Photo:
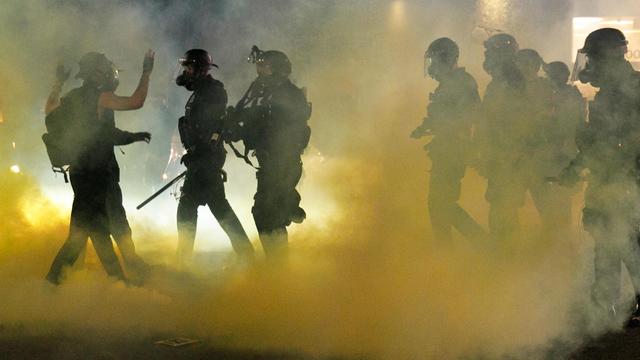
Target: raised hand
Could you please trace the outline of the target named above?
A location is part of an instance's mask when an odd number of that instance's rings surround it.
[[[144,73],[148,74],[152,72],[154,65],[154,61],[155,53],[153,50],[149,49],[145,54],[143,62],[143,73]]]
[[[71,72],[70,70],[66,71],[64,65],[61,61],[57,63],[56,70],[56,79],[59,84],[63,84],[69,77]]]

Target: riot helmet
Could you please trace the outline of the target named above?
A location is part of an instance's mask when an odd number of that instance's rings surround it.
[[[255,45],[254,45],[248,58],[249,62],[256,64],[259,75],[274,75],[284,77],[288,77],[292,71],[292,66],[289,59],[285,53],[277,50],[269,50],[265,51],[261,50]]]
[[[459,56],[459,49],[457,44],[449,38],[444,37],[436,40],[431,43],[425,52],[424,57],[424,76],[430,75],[433,79],[439,80],[442,74],[447,72],[456,66]]]
[[[561,86],[567,84],[570,76],[570,71],[568,66],[563,62],[559,61],[555,61],[544,65],[543,68],[544,72],[551,82],[557,86]]]
[[[500,76],[501,70],[505,64],[513,64],[515,60],[515,55],[519,49],[519,45],[514,37],[505,33],[499,33],[490,37],[484,42],[485,52],[485,58],[483,64],[484,71],[493,76]]]
[[[176,84],[179,86],[183,86],[193,92],[195,83],[199,79],[205,77],[208,73],[212,66],[218,68],[218,66],[213,61],[211,56],[206,50],[200,49],[190,49],[185,53],[183,57],[178,60],[179,64],[183,71],[176,77]]]
[[[537,51],[532,49],[522,49],[517,52],[515,57],[517,66],[521,73],[527,78],[533,78],[537,76],[543,63],[543,61],[541,57]]]
[[[578,51],[585,54],[589,57],[623,57],[627,49],[628,42],[624,34],[620,30],[613,28],[602,28],[604,29],[599,29],[589,34],[585,40],[584,47]]]
[[[572,77],[572,81],[579,80],[584,83],[590,83],[595,86],[599,86],[601,82],[610,79],[616,78],[619,71],[625,72],[628,68],[627,63],[624,57],[628,49],[627,47],[628,43],[625,36],[620,30],[612,28],[604,28],[593,31],[589,34],[585,40],[584,46],[577,53]]]

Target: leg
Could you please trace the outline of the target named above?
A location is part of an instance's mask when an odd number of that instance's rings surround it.
[[[203,182],[205,187],[202,191],[211,212],[229,238],[232,247],[238,257],[248,260],[253,259],[253,247],[243,227],[228,201],[224,191],[224,180],[221,172],[213,167],[211,170],[201,174]]]
[[[500,172],[488,179],[488,185],[486,198],[490,205],[489,218],[490,237],[495,241],[500,243],[517,236],[520,228],[518,213],[518,209],[523,205],[526,187],[516,179],[515,181],[508,171],[507,173]]]
[[[462,235],[469,239],[487,239],[488,235],[483,227],[479,224],[461,207],[457,204],[454,204],[452,211],[452,215],[453,225]]]
[[[556,184],[551,184],[539,181],[535,181],[530,187],[530,192],[541,219],[543,231],[545,235],[560,234],[569,228],[571,221],[571,190],[562,187]]]
[[[461,185],[460,181],[464,174],[464,163],[459,160],[456,154],[444,154],[440,147],[436,144],[429,147],[429,152],[432,162],[432,166],[429,179],[428,207],[434,239],[441,243],[449,243],[452,239],[453,217],[453,210],[459,197]],[[444,155],[448,155],[445,159]]]
[[[288,256],[288,233],[285,226],[269,231],[263,231],[259,234],[261,243],[267,260],[275,262],[282,262],[287,260]]]
[[[74,196],[71,213],[70,227],[68,237],[56,256],[46,277],[47,280],[55,284],[59,284],[64,267],[72,266],[77,260],[80,255],[84,253],[89,235],[89,230],[93,224],[93,216],[99,213],[100,205],[95,199],[100,198],[98,190],[96,198],[92,197],[92,192],[94,188],[101,188],[93,185],[89,178],[71,173],[71,184],[74,192]]]
[[[585,230],[594,238],[594,280],[592,288],[592,297],[595,303],[602,309],[613,310],[620,290],[619,286],[621,267],[621,259],[617,244],[619,240],[609,224],[608,214],[603,211],[591,208],[585,208],[583,211],[583,222]]]
[[[248,237],[235,213],[225,198],[208,204],[212,213],[219,223],[225,232],[229,237],[232,246],[235,252],[239,257],[246,258],[253,258],[254,250]]]
[[[288,245],[288,239],[286,227],[290,222],[290,213],[287,207],[287,200],[290,195],[289,189],[283,187],[281,182],[277,180],[282,177],[275,171],[268,168],[261,167],[257,174],[258,184],[258,188],[254,198],[254,205],[252,209],[252,213],[260,236],[260,240],[267,259],[281,259],[286,257]]]
[[[91,232],[90,235],[93,245],[100,260],[108,275],[117,279],[125,281],[125,277],[119,260],[115,253],[111,238],[107,232]]]
[[[494,240],[500,243],[516,237],[520,227],[518,213],[518,207],[511,202],[505,199],[497,199],[490,203],[489,216],[490,237]]]
[[[67,239],[57,254],[46,277],[48,281],[56,285],[60,283],[62,273],[65,267],[73,266],[81,252],[85,249],[88,236],[88,232],[74,225],[72,221]]]
[[[178,243],[177,254],[177,258],[179,266],[183,266],[190,262],[192,257],[197,225],[197,213],[198,203],[187,194],[183,194],[179,202],[177,212]]]
[[[122,204],[122,194],[120,186],[117,182],[112,182],[109,186],[107,196],[107,210],[109,221],[109,228],[124,260],[127,266],[137,267],[146,265],[142,259],[136,253],[135,246],[133,242],[131,228],[127,219],[126,212]]]

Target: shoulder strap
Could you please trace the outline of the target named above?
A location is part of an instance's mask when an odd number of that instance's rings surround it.
[[[259,168],[253,165],[253,164],[249,158],[248,153],[249,155],[249,150],[245,146],[244,150],[244,154],[240,153],[240,151],[236,148],[232,142],[228,143],[234,153],[237,157],[242,159],[249,165],[255,169],[258,170]]]

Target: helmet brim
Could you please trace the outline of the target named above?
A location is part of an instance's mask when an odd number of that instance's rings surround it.
[[[186,66],[194,62],[191,61],[188,61],[188,60],[184,58],[179,58],[181,59],[178,59],[179,64],[183,66]],[[211,67],[214,67],[219,68],[218,64],[212,63],[208,65]]]

